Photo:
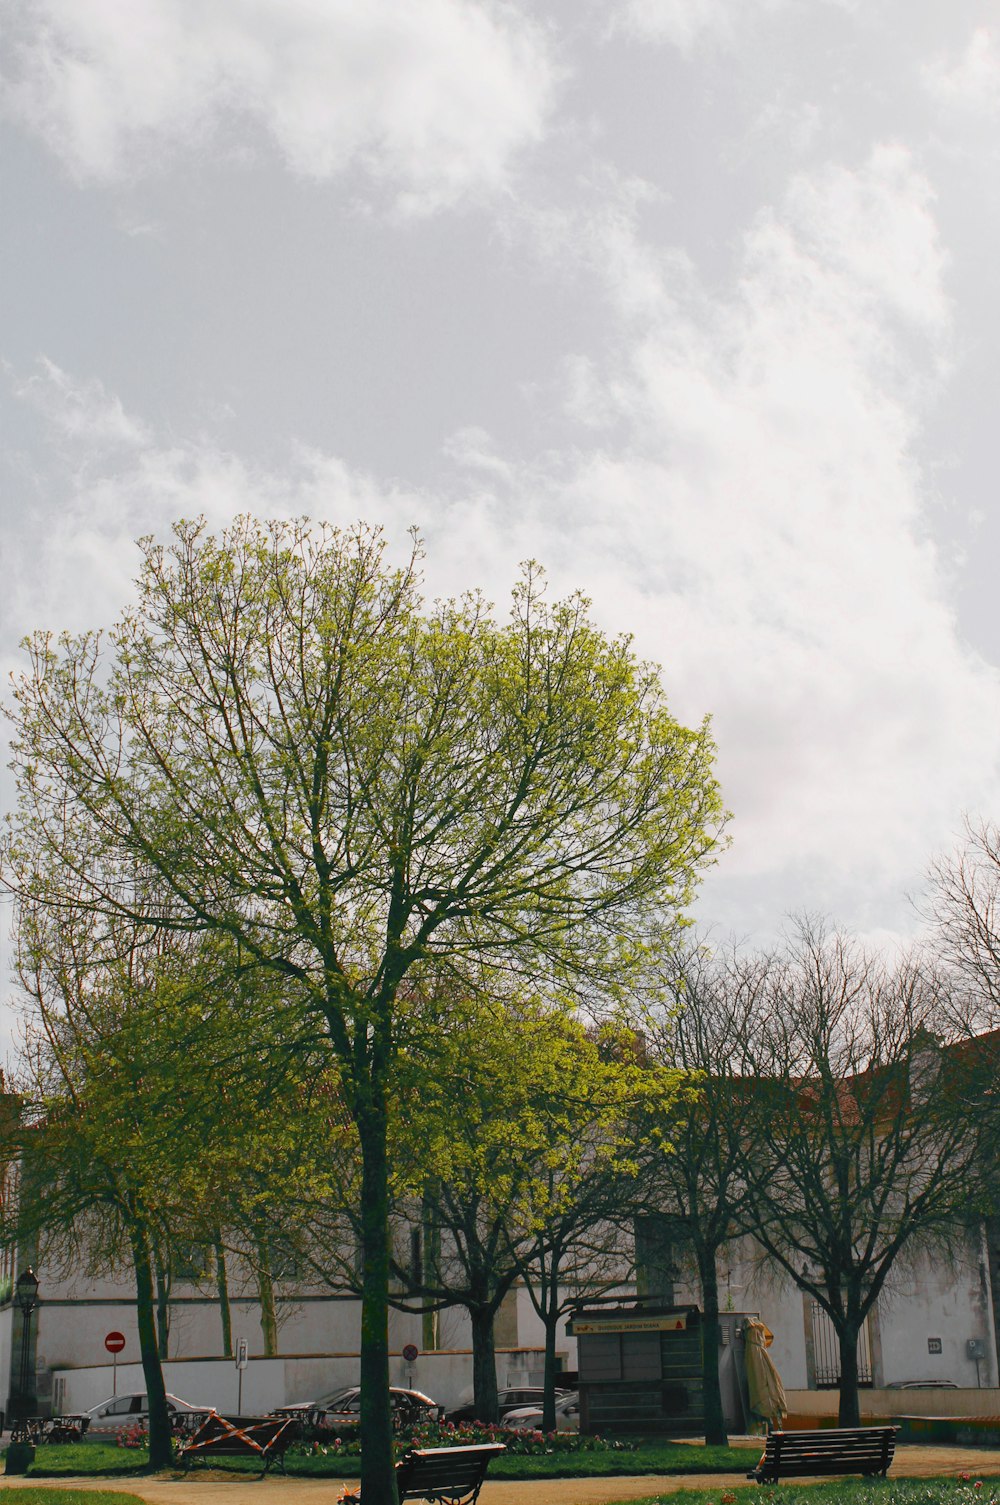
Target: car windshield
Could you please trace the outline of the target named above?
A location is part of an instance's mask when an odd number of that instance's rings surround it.
[[[356,1408],[359,1400],[359,1391],[357,1387],[344,1387],[327,1395],[315,1403],[318,1408],[330,1410]]]

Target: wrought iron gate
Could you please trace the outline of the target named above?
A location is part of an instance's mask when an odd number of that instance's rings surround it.
[[[814,1383],[817,1389],[838,1388],[840,1381],[840,1363],[839,1340],[835,1329],[828,1315],[818,1302],[812,1301],[811,1308],[814,1362]],[[872,1366],[869,1321],[866,1316],[859,1333],[857,1349],[859,1384],[868,1387],[872,1386]]]

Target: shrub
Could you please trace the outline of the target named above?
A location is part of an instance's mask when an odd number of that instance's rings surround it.
[[[148,1427],[141,1421],[125,1425],[117,1434],[116,1441],[118,1447],[134,1449],[143,1448],[148,1445]]]
[[[635,1444],[566,1432],[527,1431],[478,1422],[423,1421],[394,1437],[394,1448],[397,1459],[413,1446],[417,1448],[495,1442],[504,1443],[510,1456],[531,1456],[560,1453],[635,1451]],[[332,1456],[352,1457],[360,1455],[360,1428],[352,1424],[335,1430],[311,1428],[295,1450]]]

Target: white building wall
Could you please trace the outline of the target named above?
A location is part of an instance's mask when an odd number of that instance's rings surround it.
[[[985,1388],[999,1384],[993,1309],[982,1235],[975,1229],[953,1251],[919,1254],[894,1268],[887,1289],[879,1303],[879,1311],[884,1383],[931,1379],[949,1381],[961,1387]],[[986,1356],[977,1364],[967,1351],[970,1338],[982,1341]]]
[[[976,1365],[967,1353],[967,1339],[982,1339],[987,1355],[979,1364],[979,1385],[1000,1385],[985,1251],[977,1231],[948,1255],[925,1254],[900,1262],[878,1306],[874,1384],[940,1377],[965,1387],[977,1385]],[[244,1379],[246,1403],[253,1397],[255,1408],[305,1399],[357,1380],[361,1306],[357,1301],[312,1292],[279,1304],[279,1359],[264,1361],[258,1303],[248,1297],[233,1295],[233,1336],[247,1338],[254,1379]],[[39,1398],[49,1394],[49,1375],[56,1370],[66,1381],[66,1403],[80,1410],[111,1394],[111,1365],[104,1348],[104,1335],[114,1328],[126,1334],[118,1389],[127,1364],[139,1359],[134,1296],[125,1282],[60,1277],[41,1266],[38,1321]],[[810,1378],[807,1344],[806,1300],[794,1284],[760,1262],[747,1244],[735,1244],[719,1259],[723,1308],[758,1313],[775,1335],[771,1353],[788,1390],[807,1390]],[[218,1397],[236,1389],[232,1360],[220,1358],[221,1330],[217,1303],[208,1289],[179,1285],[171,1305],[171,1390],[196,1404],[219,1404]],[[416,1386],[448,1406],[466,1400],[471,1390],[471,1338],[467,1314],[456,1308],[439,1313],[439,1353],[422,1353],[412,1365],[405,1365],[400,1352],[408,1342],[422,1349],[422,1324],[418,1314],[391,1313],[390,1344],[396,1382]],[[500,1386],[540,1380],[545,1333],[525,1289],[520,1288],[504,1311],[497,1365]],[[0,1362],[10,1374],[10,1307],[0,1311]],[[676,1303],[701,1304],[701,1292],[690,1275],[675,1283]],[[576,1345],[562,1323],[557,1348],[566,1369],[577,1368]],[[941,1339],[941,1354],[928,1352],[928,1338]],[[184,1366],[194,1360],[204,1361],[189,1372]]]

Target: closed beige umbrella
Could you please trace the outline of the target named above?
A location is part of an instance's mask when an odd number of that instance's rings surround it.
[[[781,1418],[787,1413],[786,1397],[780,1377],[766,1347],[769,1334],[763,1323],[749,1318],[744,1329],[745,1351],[745,1364],[751,1413],[761,1424],[763,1430],[780,1428]]]

